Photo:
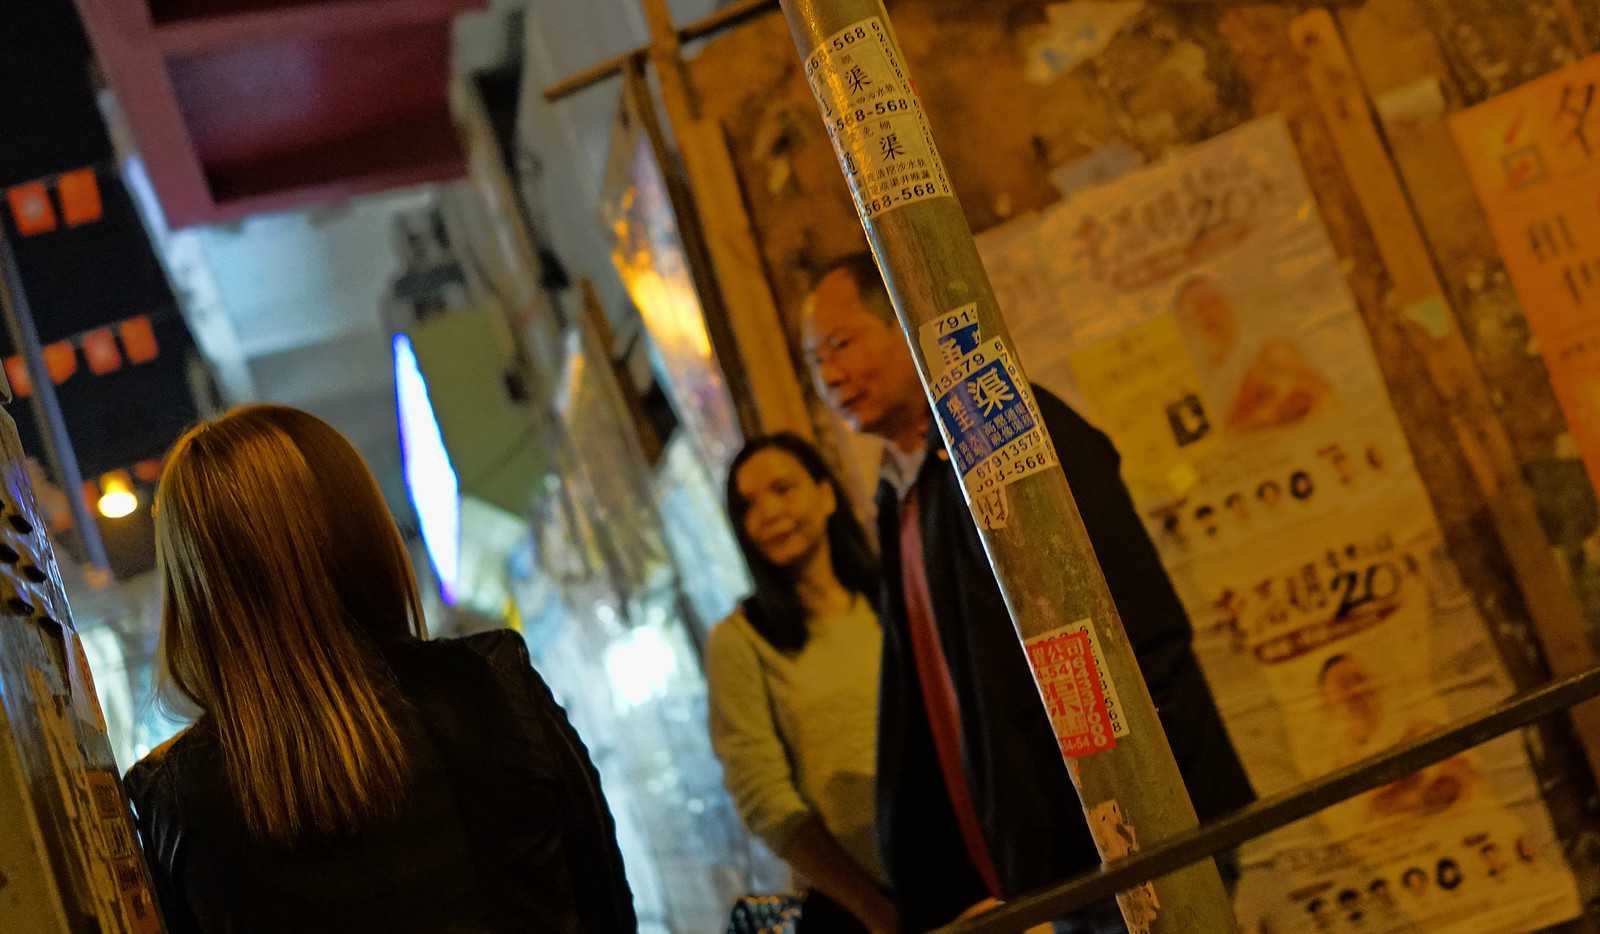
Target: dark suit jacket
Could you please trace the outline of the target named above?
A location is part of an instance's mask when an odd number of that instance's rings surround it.
[[[925,564],[936,622],[960,706],[969,787],[1007,898],[1092,869],[1099,861],[1079,804],[956,476],[936,431],[930,434],[928,455],[916,481]],[[1255,797],[1191,649],[1192,628],[1119,475],[1119,457],[1109,439],[1048,392],[1035,388],[1039,406],[1201,820],[1247,805]],[[934,748],[911,650],[902,585],[898,496],[886,483],[879,491],[878,507],[886,586],[883,598],[884,645],[878,775],[878,831],[883,852],[908,931],[942,924],[989,895],[966,855]]]

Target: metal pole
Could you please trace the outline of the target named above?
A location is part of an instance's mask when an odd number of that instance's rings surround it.
[[[4,227],[0,224],[0,305],[12,343],[25,361],[33,386],[30,401],[46,456],[56,480],[61,483],[72,512],[77,535],[91,567],[109,571],[110,565],[98,527],[83,496],[83,481],[74,450],[43,354],[36,326],[29,307],[16,259]]]
[[[1196,827],[1196,815],[1012,343],[961,207],[954,195],[881,0],[782,0],[810,84],[943,434],[1019,637],[1026,651],[1102,859],[1108,862]],[[1136,934],[1184,934],[1234,931],[1235,920],[1214,863],[1208,858],[1118,895],[1123,916]]]

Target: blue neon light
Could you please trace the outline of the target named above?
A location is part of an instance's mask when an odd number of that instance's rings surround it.
[[[423,540],[446,603],[453,604],[460,565],[460,506],[458,477],[452,466],[429,396],[427,385],[409,338],[402,333],[393,337],[394,370],[403,470],[408,493],[419,518]]]

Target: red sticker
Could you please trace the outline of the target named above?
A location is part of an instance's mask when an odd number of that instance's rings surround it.
[[[1091,645],[1089,632],[1084,628],[1029,641],[1027,647],[1028,657],[1063,755],[1070,758],[1077,758],[1114,748],[1116,743]]]

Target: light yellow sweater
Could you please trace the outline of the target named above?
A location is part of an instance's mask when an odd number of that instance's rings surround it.
[[[789,836],[801,820],[813,813],[862,868],[881,881],[885,878],[873,828],[879,679],[882,645],[881,629],[868,601],[857,596],[849,612],[835,618],[810,621],[807,645],[793,655],[775,650],[739,612],[717,625],[709,636],[706,655],[710,700],[710,730],[714,749],[724,768],[724,780],[745,823],[780,855],[784,855]]]

